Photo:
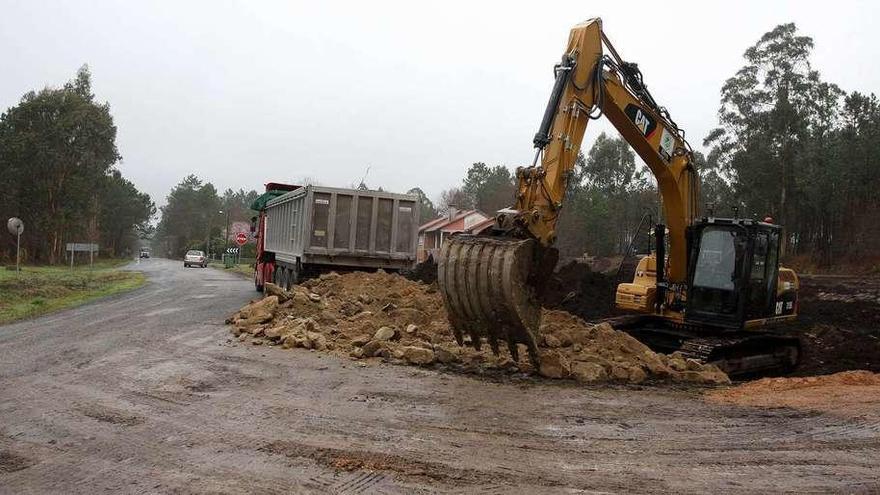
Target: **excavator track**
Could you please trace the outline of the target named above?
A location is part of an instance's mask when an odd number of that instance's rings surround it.
[[[616,328],[632,335],[656,351],[666,353],[679,352],[685,357],[704,363],[714,364],[730,376],[743,376],[787,371],[792,369],[798,364],[801,352],[799,339],[792,336],[768,332],[745,332],[717,333],[713,335],[711,329],[688,327],[666,327],[659,325],[656,319],[651,318],[650,325],[629,324],[614,326],[614,320],[608,321]]]

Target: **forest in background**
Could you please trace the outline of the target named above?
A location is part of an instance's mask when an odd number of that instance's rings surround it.
[[[22,236],[22,257],[25,262],[55,264],[65,261],[65,243],[97,243],[102,256],[126,256],[136,249],[140,238],[150,235],[151,228],[149,222],[156,209],[149,195],[141,192],[115,168],[121,157],[116,145],[116,129],[108,103],[98,103],[91,89],[91,75],[87,66],[82,66],[74,79],[60,88],[47,88],[26,93],[17,105],[6,110],[0,117],[0,210],[4,226],[0,248],[0,258],[15,261],[16,239],[5,232],[5,222],[10,216],[23,219],[26,234]]]

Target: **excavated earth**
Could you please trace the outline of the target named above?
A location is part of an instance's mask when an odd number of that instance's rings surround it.
[[[436,285],[430,285],[381,271],[375,272],[328,273],[307,281],[289,292],[267,283],[265,297],[246,306],[227,320],[233,333],[242,341],[249,341],[255,345],[279,345],[285,348],[304,348],[346,356],[357,360],[390,362],[396,364],[436,367],[453,371],[480,374],[536,374],[546,378],[574,380],[583,383],[612,381],[616,382],[639,383],[648,380],[718,385],[729,383],[728,377],[715,366],[702,364],[675,354],[669,356],[656,353],[629,335],[615,330],[608,324],[591,325],[565,311],[545,309],[539,339],[541,367],[535,371],[524,357],[516,363],[504,349],[497,357],[484,347],[480,352],[470,347],[460,347],[454,341]]]

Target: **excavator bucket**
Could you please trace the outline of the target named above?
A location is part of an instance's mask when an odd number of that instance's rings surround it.
[[[535,272],[542,264],[536,263],[537,241],[496,237],[457,235],[444,242],[438,262],[438,281],[455,338],[460,345],[465,344],[465,334],[473,347],[479,350],[483,339],[487,340],[494,353],[499,354],[499,341],[505,341],[514,360],[518,360],[518,344],[525,345],[533,365],[538,366],[539,358],[536,341],[541,314],[541,307],[534,282]]]

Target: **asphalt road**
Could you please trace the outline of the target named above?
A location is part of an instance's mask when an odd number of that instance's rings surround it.
[[[875,416],[846,419],[787,409],[756,409],[708,404],[699,399],[699,391],[677,388],[589,388],[530,381],[489,381],[414,368],[379,365],[360,367],[357,363],[312,352],[245,345],[231,340],[223,319],[254,295],[250,282],[214,269],[183,269],[180,262],[153,259],[131,267],[147,272],[149,285],[134,292],[45,317],[0,327],[0,493],[490,493],[600,493],[604,492],[721,493],[875,493],[880,491],[880,424]]]

